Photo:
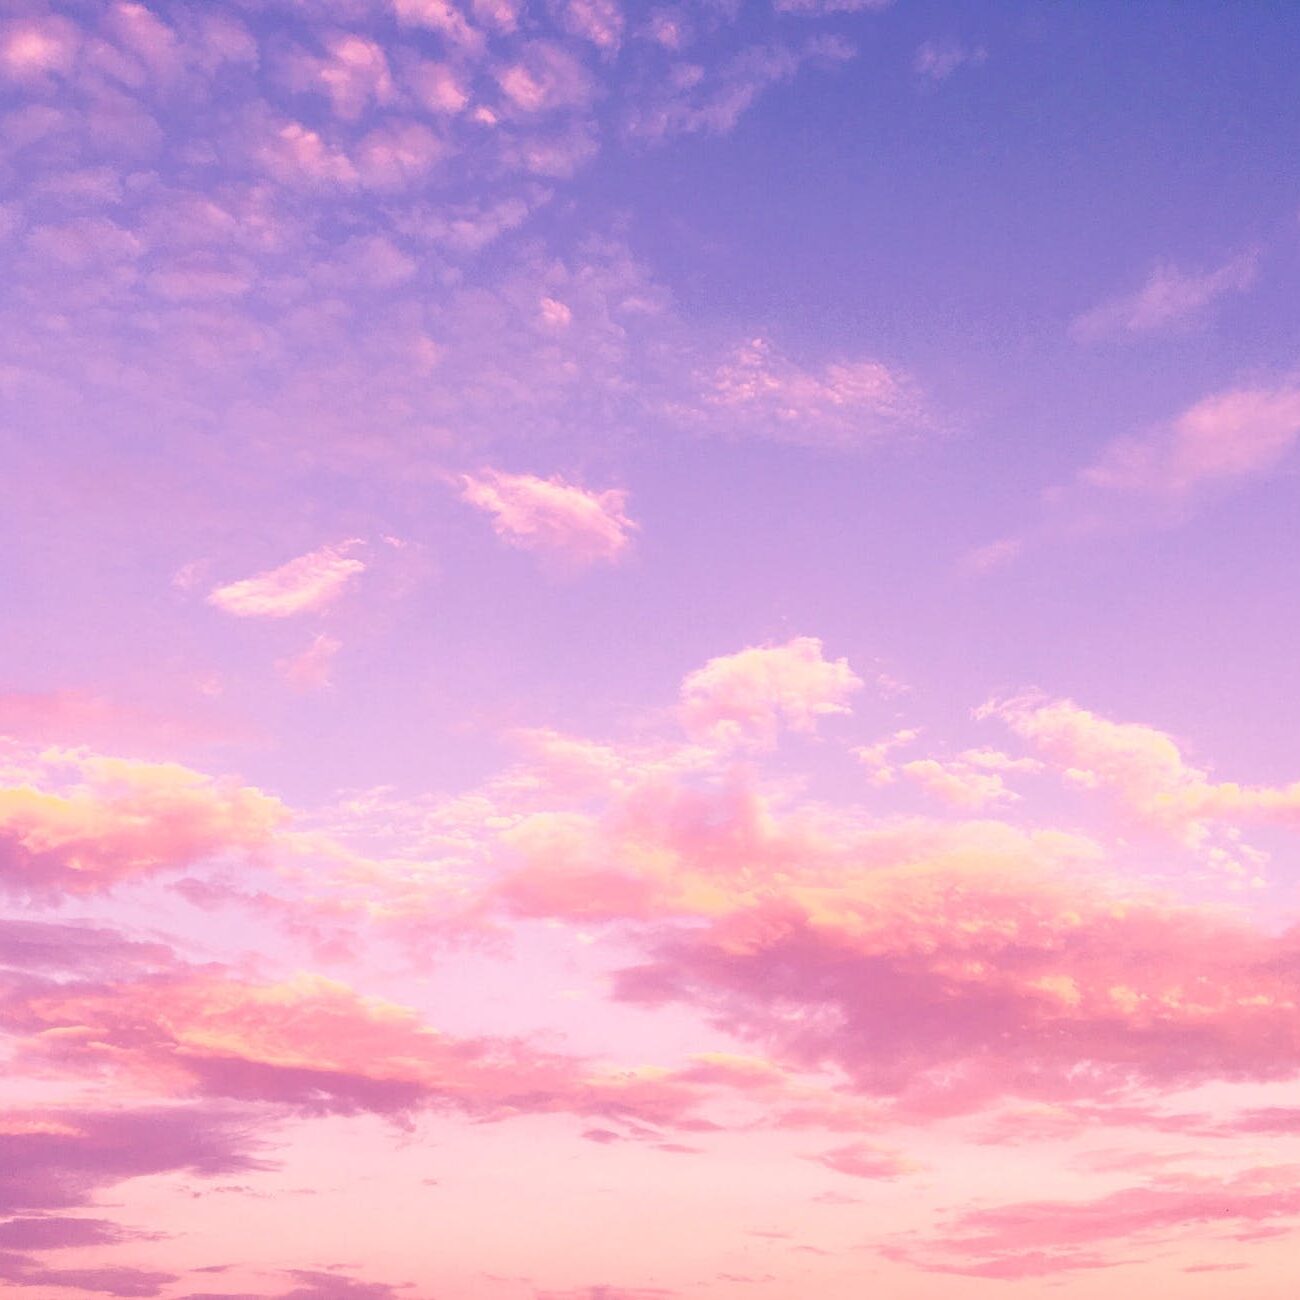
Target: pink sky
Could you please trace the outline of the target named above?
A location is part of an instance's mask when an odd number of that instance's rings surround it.
[[[0,417],[5,636],[0,685],[0,1286],[33,1300],[96,1296],[223,1300],[978,1300],[995,1294],[1279,1300],[1292,1293],[1300,1218],[1300,778],[1295,486],[1300,423],[1300,123],[1294,75],[1300,12],[1286,6],[823,0],[14,0],[0,13]]]

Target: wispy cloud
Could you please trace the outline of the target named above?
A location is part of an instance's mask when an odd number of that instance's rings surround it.
[[[938,83],[946,80],[962,66],[979,66],[987,60],[987,51],[982,47],[967,47],[955,41],[927,41],[918,48],[913,61],[913,70],[918,77],[929,83]]]
[[[929,422],[916,387],[907,375],[875,359],[840,360],[809,368],[792,361],[765,339],[755,338],[735,348],[712,368],[699,372],[701,407],[718,431],[795,443],[851,447],[925,428]]]
[[[1112,492],[1143,493],[1182,499],[1203,488],[1256,476],[1274,468],[1291,449],[1300,433],[1300,385],[1285,384],[1272,387],[1243,387],[1212,394],[1189,407],[1166,426],[1145,437],[1118,440],[1107,447],[1097,461],[1080,474],[1080,483]]]
[[[282,618],[323,609],[340,597],[352,580],[367,569],[365,563],[348,553],[362,544],[357,538],[333,546],[327,546],[293,559],[278,567],[213,589],[207,598],[209,603],[225,612],[239,617]]]
[[[1215,269],[1202,272],[1186,272],[1171,264],[1161,264],[1154,269],[1142,287],[1134,292],[1108,300],[1076,317],[1071,324],[1071,331],[1080,341],[1093,342],[1110,338],[1140,337],[1178,329],[1191,323],[1216,301],[1230,294],[1243,292],[1252,286],[1257,278],[1259,258],[1258,250],[1251,250],[1232,258]]]
[[[297,690],[321,690],[330,685],[333,663],[342,644],[337,638],[322,633],[317,635],[306,649],[295,655],[279,661],[276,666],[282,678]]]

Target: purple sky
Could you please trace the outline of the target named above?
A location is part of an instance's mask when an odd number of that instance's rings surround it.
[[[0,1284],[39,1300],[88,1294],[206,1300],[975,1300],[1005,1288],[1095,1299],[1154,1285],[1177,1299],[1279,1300],[1300,1231],[1300,904],[1295,480],[1300,429],[1300,9],[1286,4],[687,0],[8,0],[0,14],[0,521],[6,625],[0,692]]]

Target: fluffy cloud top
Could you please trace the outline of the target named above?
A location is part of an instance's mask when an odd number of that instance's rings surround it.
[[[123,880],[187,866],[216,856],[254,852],[265,846],[288,813],[277,799],[228,779],[217,779],[178,764],[138,762],[75,751],[46,751],[14,766],[0,790],[0,884],[20,892],[85,894],[99,891]]]
[[[771,744],[781,724],[800,731],[811,731],[819,717],[849,713],[849,700],[864,684],[844,659],[826,660],[820,639],[798,636],[784,645],[754,647],[713,659],[684,678],[680,696],[680,715],[688,733],[705,738],[726,740],[749,739]]]

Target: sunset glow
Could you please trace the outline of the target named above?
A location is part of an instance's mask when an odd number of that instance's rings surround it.
[[[0,1288],[32,1300],[982,1300],[990,1296],[1289,1300],[1300,1291],[1300,620],[1296,615],[1300,417],[1300,5],[1068,0],[6,0],[0,8],[0,390],[6,631],[0,688]]]

